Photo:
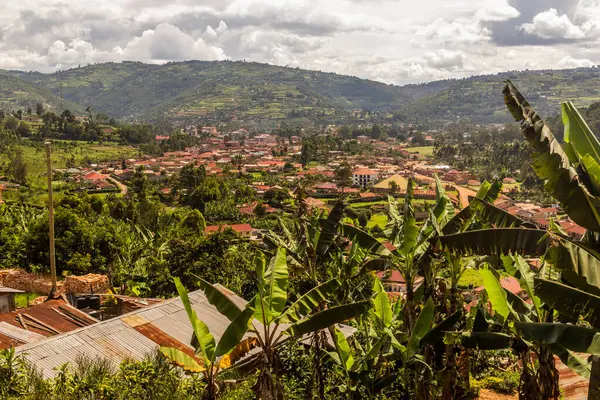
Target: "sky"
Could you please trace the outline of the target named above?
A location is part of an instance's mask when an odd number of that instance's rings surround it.
[[[0,68],[51,72],[100,62],[139,61],[150,63],[190,60],[245,60],[345,74],[395,84],[404,84],[493,73],[511,70],[587,67],[600,64],[600,0],[237,0],[20,0],[2,2],[0,9]]]

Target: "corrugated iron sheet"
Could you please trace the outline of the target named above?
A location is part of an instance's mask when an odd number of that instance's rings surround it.
[[[18,341],[22,344],[35,342],[44,339],[44,336],[38,334],[24,329],[18,328],[5,322],[0,322],[0,334]]]
[[[0,349],[7,349],[11,347],[16,347],[25,344],[25,342],[21,341],[9,336],[5,335],[0,332]]]
[[[17,348],[18,352],[25,355],[27,359],[37,366],[45,377],[54,377],[57,373],[56,368],[67,362],[73,363],[78,357],[107,358],[116,366],[125,359],[141,360],[161,346],[173,346],[193,356],[194,350],[190,344],[192,339],[193,331],[182,303],[178,297],[165,302],[134,311],[121,317],[99,322],[95,324],[66,333],[45,339],[37,343],[27,344]],[[216,308],[210,305],[203,292],[200,290],[189,293],[190,302],[197,315],[207,326],[218,343],[230,322],[227,318],[220,314]],[[229,292],[225,293],[243,308],[246,302],[238,296]]]
[[[47,337],[77,329],[94,324],[98,321],[83,312],[69,305],[66,301],[60,299],[58,300],[52,300],[27,308],[18,310],[13,312],[0,314],[0,322],[4,322],[18,328],[23,329]]]
[[[101,322],[63,334],[51,337],[37,343],[27,344],[17,348],[18,352],[23,354],[41,370],[45,377],[54,377],[57,373],[55,369],[66,362],[74,362],[78,357],[107,358],[117,365],[125,359],[140,360],[157,349],[159,345],[172,345],[193,355],[194,350],[190,344],[193,332],[182,303],[178,297],[158,304],[132,312],[121,317]],[[191,304],[199,316],[205,323],[218,341],[229,324],[229,320],[218,312],[207,300],[201,290],[189,294]]]
[[[154,342],[159,346],[171,347],[176,348],[180,350],[190,356],[196,359],[194,350],[189,346],[182,343],[175,339],[158,328],[151,323],[146,323],[146,324],[135,326],[135,330]]]

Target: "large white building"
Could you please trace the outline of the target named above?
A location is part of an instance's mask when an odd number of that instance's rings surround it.
[[[365,168],[361,168],[353,171],[353,185],[361,187],[366,187],[370,185],[374,182],[378,180],[379,176],[378,171],[373,170]]]

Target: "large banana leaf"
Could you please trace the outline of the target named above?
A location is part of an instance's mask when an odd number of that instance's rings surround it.
[[[316,251],[319,256],[325,255],[329,249],[333,240],[337,234],[338,227],[344,215],[345,204],[340,199],[334,206],[330,212],[327,219],[321,222],[321,230],[317,244]]]
[[[442,183],[437,174],[435,175],[436,187],[436,211],[439,204],[443,204],[445,210],[441,210],[434,212],[434,213],[438,219],[439,226],[443,228],[455,215],[455,209],[453,203],[447,195],[444,188]]]
[[[522,333],[524,338],[527,340],[542,344],[549,345],[557,344],[568,350],[572,351],[596,355],[600,355],[600,334],[595,330],[583,327],[566,324],[554,323],[531,323],[515,322],[516,328]]]
[[[600,232],[600,218],[598,210],[599,204],[598,199],[594,199],[578,178],[578,173],[571,164],[569,157],[547,126],[511,82],[507,81],[503,92],[505,103],[515,120],[521,124],[521,128],[526,139],[533,147],[535,151],[532,166],[539,178],[544,180],[546,190],[559,201],[566,212],[576,223],[588,229]],[[580,179],[585,180],[586,176]]]
[[[265,308],[265,314],[269,319],[263,323],[267,324],[271,323],[273,319],[279,316],[284,309],[287,299],[288,271],[285,249],[279,248],[275,256],[271,260],[264,274],[264,287],[262,290],[262,302],[259,302],[260,306]],[[256,314],[261,315],[260,310],[256,310]]]
[[[384,327],[388,327],[391,323],[393,318],[393,313],[388,294],[385,291],[381,282],[378,277],[375,277],[373,283],[373,288],[374,296],[372,300],[374,306],[373,308],[375,316],[381,321]]]
[[[354,358],[351,351],[350,347],[343,333],[335,326],[334,331],[335,334],[333,338],[338,355],[342,366],[346,371],[350,371],[354,363]]]
[[[506,271],[518,279],[520,284],[521,288],[525,290],[527,294],[532,301],[539,317],[541,314],[541,308],[540,299],[535,295],[534,288],[534,279],[536,274],[525,260],[519,255],[503,256],[503,263]]]
[[[535,278],[535,292],[544,302],[548,307],[556,309],[560,312],[577,319],[582,316],[595,328],[600,329],[600,297],[563,284],[562,283]]]
[[[417,257],[425,253],[430,248],[430,239],[437,235],[441,235],[443,227],[447,225],[455,216],[455,211],[452,202],[446,194],[442,184],[436,174],[436,203],[433,208],[429,210],[429,216],[423,225],[419,233],[416,247],[414,253]]]
[[[502,317],[502,322],[506,321],[511,311],[511,309],[507,299],[507,295],[500,283],[496,275],[489,265],[485,264],[483,268],[479,270],[480,273],[483,279],[485,289],[493,308],[495,314]]]
[[[574,242],[569,239],[557,235],[553,235],[551,241],[552,245],[545,255],[545,261],[552,265],[561,272],[562,278],[569,283],[586,292],[600,295],[600,254],[583,243],[579,242]]]
[[[562,362],[579,375],[590,379],[591,367],[590,363],[585,360],[574,353],[557,344],[553,344],[549,346],[553,354],[554,354],[560,358]]]
[[[477,216],[479,221],[487,223],[497,228],[513,228],[529,224],[519,218],[485,201],[475,197],[471,202],[469,206]]]
[[[406,193],[403,212],[402,238],[399,249],[404,256],[408,258],[416,246],[419,232],[416,222],[415,214],[412,205],[414,185],[411,177],[407,185]],[[397,245],[397,242],[392,244]]]
[[[400,215],[398,208],[398,203],[394,197],[388,195],[387,200],[387,207],[388,221],[386,224],[384,231],[385,236],[393,242],[400,236],[403,221]]]
[[[199,348],[195,350],[197,354],[200,350],[202,353],[204,358],[211,363],[214,361],[215,345],[215,341],[207,326],[197,317],[196,313],[192,308],[189,300],[188,293],[178,278],[174,278],[174,280],[178,293],[183,304],[194,332],[195,338],[198,343]]]
[[[575,152],[580,163],[582,158],[586,154],[591,156],[596,163],[600,163],[600,143],[578,111],[575,107],[572,102],[568,101],[561,104],[562,112],[562,119],[564,127],[564,139],[565,143],[570,144],[572,148]]]
[[[432,298],[430,297],[425,304],[418,317],[412,332],[409,340],[408,345],[409,356],[415,354],[419,351],[423,337],[425,336],[430,329],[432,323],[433,323],[435,311],[435,307]]]
[[[462,254],[493,255],[515,253],[537,256],[544,254],[547,247],[546,231],[534,229],[516,228],[496,228],[492,229],[476,230],[442,236],[438,238],[439,242],[445,247],[450,250]]]
[[[526,303],[522,298],[506,289],[504,289],[507,296],[507,300],[509,304],[516,313],[516,317],[523,322],[531,322],[534,320],[539,320],[539,318],[533,315],[531,306]]]
[[[255,337],[250,337],[245,339],[240,342],[227,354],[222,357],[219,361],[219,366],[222,370],[230,367],[237,361],[243,357],[255,348],[259,346],[259,340]]]
[[[491,183],[484,181],[477,193],[475,198],[448,223],[443,229],[443,234],[451,234],[465,231],[477,220],[476,217],[482,222],[486,222],[496,227],[516,227],[524,225],[524,221],[492,205],[492,204],[498,197],[502,187],[501,183],[497,181]]]
[[[294,323],[305,317],[307,315],[312,311],[316,310],[320,304],[328,300],[333,293],[340,287],[340,281],[336,279],[332,279],[312,289],[306,293],[284,311],[284,312],[280,317],[278,322],[283,323]]]
[[[208,282],[205,280],[195,275],[194,275],[199,281],[199,286],[204,292],[210,304],[216,307],[219,312],[226,317],[231,321],[232,321],[239,315],[241,311],[233,301],[227,296]]]
[[[285,329],[287,333],[294,337],[300,337],[308,333],[314,332],[356,317],[366,312],[371,306],[371,302],[367,300],[367,301],[358,302],[334,307],[321,311],[298,322]]]
[[[496,180],[492,182],[488,182],[487,180],[482,183],[475,197],[488,203],[492,203],[497,200],[501,193],[502,186],[501,182]]]
[[[381,256],[389,256],[391,253],[384,245],[371,235],[352,225],[344,224],[343,229],[344,235],[353,241],[358,243],[367,252]]]
[[[464,332],[461,336],[461,343],[466,348],[473,348],[483,350],[493,350],[504,349],[510,347],[511,341],[511,336],[503,333],[479,332]]]
[[[161,346],[158,350],[173,363],[177,365],[186,371],[191,372],[201,372],[206,369],[192,357],[177,348]]]
[[[600,163],[593,158],[590,154],[584,154],[581,159],[581,163],[587,174],[590,179],[590,182],[594,193],[597,197],[600,193]]]
[[[461,319],[463,315],[462,310],[459,310],[445,319],[429,331],[425,335],[421,340],[420,346],[428,345],[432,345],[442,338],[445,332],[453,330],[455,326]]]
[[[468,206],[467,206],[454,216],[442,229],[442,234],[447,235],[457,233],[466,230],[470,224],[474,213],[472,209]]]
[[[249,323],[254,314],[254,310],[251,308],[246,308],[244,311],[240,312],[238,316],[229,324],[218,343],[215,352],[215,357],[220,357],[228,353],[238,345],[247,331],[249,326]]]
[[[487,321],[483,310],[481,307],[477,307],[474,321],[472,331],[475,332],[487,332],[489,327],[489,325]]]

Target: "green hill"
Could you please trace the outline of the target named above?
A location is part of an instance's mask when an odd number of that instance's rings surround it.
[[[447,80],[415,85],[395,86],[348,76],[257,63],[190,61],[157,65],[134,62],[97,64],[49,74],[15,71],[0,71],[0,107],[4,109],[34,107],[37,101],[42,101],[52,108],[59,109],[61,89],[64,99],[64,107],[80,113],[89,105],[96,111],[120,118],[146,120],[205,116],[211,119],[276,120],[291,118],[326,119],[330,121],[340,121],[348,118],[354,110],[384,111],[403,116],[405,121],[442,120],[468,118],[480,123],[505,122],[511,121],[503,104],[501,93],[503,82],[510,77],[544,115],[555,114],[560,101],[572,99],[579,105],[587,105],[600,99],[600,68],[584,68],[565,70],[511,72],[453,80]]]
[[[185,115],[234,116],[245,119],[258,118],[276,119],[294,116],[315,117],[321,115],[334,114],[342,110],[366,109],[375,110],[399,108],[404,106],[409,99],[399,87],[342,75],[245,62],[215,62],[192,61],[160,65],[153,65],[134,62],[99,64],[69,70],[53,74],[31,73],[12,71],[6,73],[58,94],[61,83],[64,99],[84,106],[93,105],[94,109],[116,117],[151,118],[164,115],[169,116]]]
[[[8,111],[31,108],[35,112],[37,103],[40,102],[44,105],[46,109],[59,110],[61,104],[60,97],[55,94],[49,89],[39,85],[34,84],[4,73],[0,73],[0,109]],[[77,113],[83,113],[84,109],[79,105],[63,100],[63,108],[72,110]]]
[[[502,90],[506,79],[511,79],[519,89],[543,116],[550,116],[558,113],[561,101],[572,100],[577,106],[587,106],[594,102],[600,101],[600,68],[577,68],[579,69],[561,70],[517,71],[452,80],[441,81],[418,85],[404,86],[405,90],[412,90],[411,94],[418,95],[427,94],[411,102],[399,111],[412,122],[417,118],[421,120],[434,119],[452,120],[458,117],[470,119],[478,123],[500,123],[512,121],[503,102]]]

